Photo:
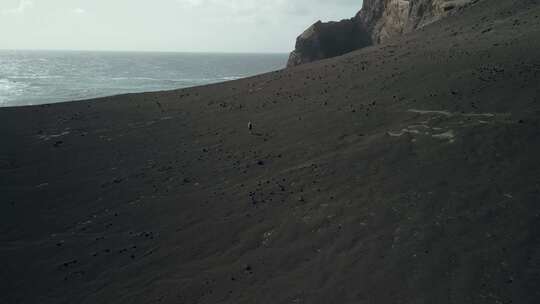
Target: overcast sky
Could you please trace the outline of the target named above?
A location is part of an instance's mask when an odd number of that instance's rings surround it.
[[[47,49],[102,50],[164,51],[207,52],[287,52],[293,49],[295,38],[308,26],[318,20],[336,20],[352,17],[361,7],[361,0],[105,0],[0,0],[0,49]]]

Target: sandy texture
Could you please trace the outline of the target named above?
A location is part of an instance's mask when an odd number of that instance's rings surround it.
[[[430,303],[540,303],[540,263],[540,6],[537,1],[494,0],[481,2],[460,16],[449,18],[400,39],[329,60],[228,83],[169,92],[128,95],[81,102],[0,110],[0,303]]]

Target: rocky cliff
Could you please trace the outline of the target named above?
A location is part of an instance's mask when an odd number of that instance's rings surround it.
[[[295,49],[291,54],[288,63],[289,67],[327,58],[338,56],[370,45],[382,43],[389,39],[418,29],[447,16],[456,13],[468,5],[479,0],[364,0],[362,9],[353,18],[335,22],[324,23],[320,21],[316,22],[297,38]]]
[[[288,66],[296,66],[304,63],[337,56],[372,44],[370,35],[355,16],[355,18],[344,20],[337,22],[332,22],[324,23],[319,21],[311,26],[297,38],[296,48],[289,57]]]

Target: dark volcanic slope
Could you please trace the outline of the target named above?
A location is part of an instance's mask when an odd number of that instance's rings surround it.
[[[171,92],[121,96],[92,101],[0,110],[0,188],[1,194],[0,303],[540,303],[540,263],[540,6],[537,1],[492,0],[480,2],[461,16],[445,20],[411,36],[341,57],[235,82]],[[248,132],[247,121],[253,121],[255,135]]]

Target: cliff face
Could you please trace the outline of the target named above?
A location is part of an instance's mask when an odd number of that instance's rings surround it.
[[[356,17],[350,19],[334,22],[323,23],[319,21],[311,26],[297,38],[296,48],[289,57],[288,66],[293,66],[326,58],[334,57],[372,44],[370,34]]]
[[[364,0],[362,8],[355,17],[337,22],[323,23],[319,21],[310,27],[297,38],[295,49],[291,54],[288,63],[289,67],[327,58],[338,56],[370,45],[382,43],[389,39],[415,30],[443,18],[460,10],[464,7],[479,0]]]
[[[370,32],[372,39],[374,43],[382,43],[391,38],[402,34],[416,30],[458,11],[476,0],[376,0],[365,0],[363,8],[358,14],[358,18]]]

